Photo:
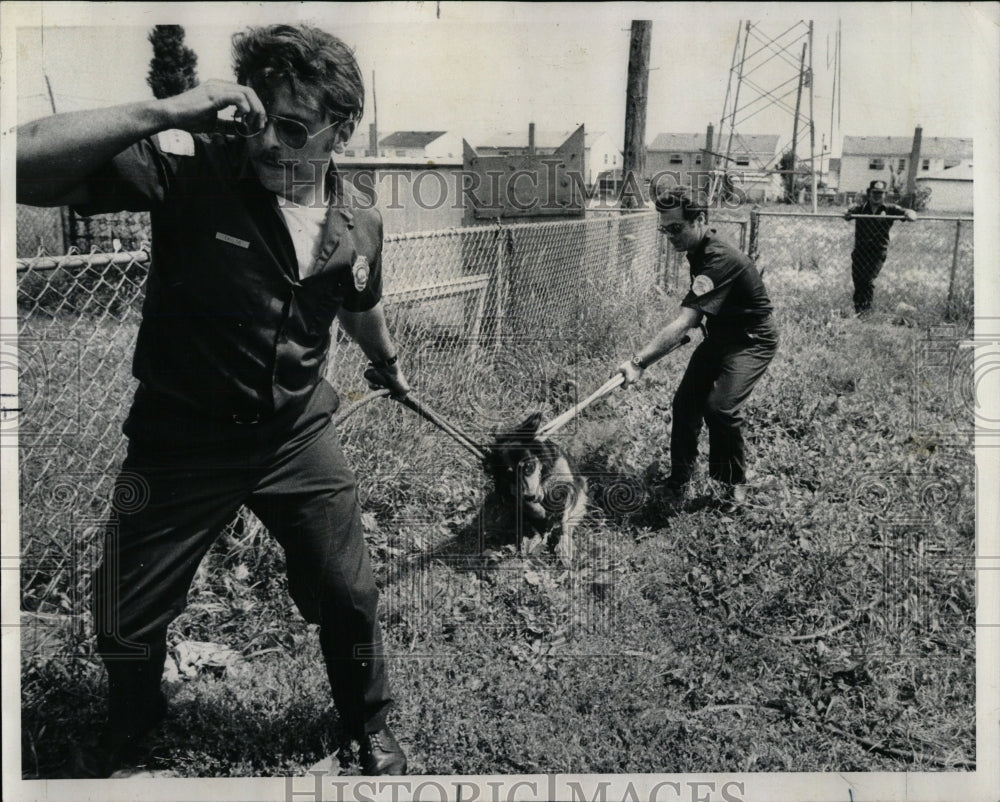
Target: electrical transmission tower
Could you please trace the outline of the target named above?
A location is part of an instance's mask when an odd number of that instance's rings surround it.
[[[724,175],[735,169],[762,174],[781,174],[788,194],[792,194],[798,151],[803,140],[808,137],[813,206],[816,202],[816,171],[811,169],[816,158],[816,139],[813,121],[813,79],[812,60],[813,22],[799,21],[774,37],[753,22],[741,21],[738,28],[724,104],[711,161],[722,163],[716,171]],[[745,132],[747,122],[768,109],[777,109],[791,116],[790,136],[779,135],[779,145],[787,141],[787,147],[777,147],[773,153],[762,153],[755,149]],[[804,109],[803,93],[806,89],[808,93]],[[733,157],[734,152],[740,154],[740,161]]]

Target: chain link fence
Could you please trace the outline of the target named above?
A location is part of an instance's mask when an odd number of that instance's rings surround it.
[[[663,283],[670,291],[683,296],[690,286],[690,268],[685,253],[675,251],[664,236],[660,238],[661,257],[663,268]],[[717,234],[739,248],[742,252],[746,252],[748,243],[750,224],[745,214],[738,218],[730,214],[724,215],[711,212],[709,219],[709,227],[715,230]]]
[[[117,250],[135,251],[144,248],[150,240],[150,216],[148,212],[125,211],[109,214],[82,216],[67,207],[40,208],[16,204],[16,253],[19,258],[30,258],[40,255],[63,255],[72,248],[82,252],[111,252]]]
[[[791,303],[804,314],[821,314],[824,309],[852,313],[859,300],[876,314],[889,315],[913,325],[928,325],[940,320],[967,321],[972,319],[974,302],[973,218],[919,217],[915,222],[895,221],[889,230],[885,247],[856,239],[855,228],[876,220],[845,220],[842,215],[755,212],[751,215],[749,252],[755,259],[776,301],[781,299],[786,284],[797,288]],[[856,299],[854,276],[860,278],[862,297]],[[870,286],[873,299],[864,295],[866,285]]]
[[[24,258],[33,257],[39,254],[64,254],[70,246],[67,236],[69,210],[65,208],[42,208],[17,204],[16,209],[16,256]]]
[[[663,273],[654,213],[598,214],[585,220],[484,226],[386,237],[384,248],[384,307],[407,375],[420,396],[485,442],[496,428],[544,408],[549,414],[575,399],[575,389],[606,378],[608,364],[651,328],[664,306]],[[82,635],[90,623],[84,609],[112,495],[129,489],[113,483],[125,449],[121,426],[136,386],[129,367],[141,313],[142,289],[150,263],[145,249],[83,254],[73,249],[67,256],[18,259],[19,326],[17,348],[20,414],[4,425],[19,438],[22,554],[22,608],[33,622],[49,626],[54,615]],[[383,401],[364,405],[341,426],[345,451],[359,473],[365,507],[412,505],[425,493],[437,493],[442,449],[468,477],[482,472],[464,452],[454,456],[439,434],[401,406]],[[362,353],[336,327],[326,373],[347,407],[367,395]],[[260,529],[246,512],[234,524],[241,531]]]
[[[496,225],[388,236],[384,248],[384,304],[404,369],[419,396],[483,443],[498,429],[540,409],[550,419],[606,380],[608,371],[672,315],[689,282],[687,261],[657,234],[655,213],[602,212],[574,221]],[[128,486],[112,487],[125,448],[121,426],[136,384],[129,371],[150,257],[144,249],[82,254],[73,249],[67,256],[18,259],[18,416],[3,422],[3,433],[19,438],[23,609],[38,631],[50,633],[58,620],[82,637],[90,623],[84,606],[113,492],[128,492]],[[367,511],[391,510],[402,525],[432,533],[442,528],[425,510],[444,492],[465,492],[482,467],[401,405],[378,401],[361,407],[340,426],[345,449],[360,478],[361,501]],[[779,315],[823,316],[851,306],[852,225],[841,217],[759,213],[746,220],[713,216],[712,227],[756,256]],[[895,313],[899,303],[906,303],[919,324],[972,317],[972,220],[923,219],[894,225],[885,265],[876,282],[875,310]],[[326,372],[346,408],[366,396],[361,352],[336,328]],[[259,536],[260,528],[244,511],[228,532]],[[25,649],[45,650],[45,638],[30,634]],[[71,638],[79,650],[86,638]]]

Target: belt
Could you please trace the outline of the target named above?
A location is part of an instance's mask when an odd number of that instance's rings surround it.
[[[280,419],[295,419],[313,400],[315,392],[327,392],[333,396],[328,405],[335,410],[340,401],[333,389],[321,382],[303,396],[290,399],[277,410],[226,409],[223,405],[208,409],[193,406],[177,399],[166,397],[142,384],[137,389],[133,405],[133,412],[141,412],[144,419],[169,417],[177,422],[186,420],[195,426],[206,424],[252,427]]]
[[[134,406],[150,414],[190,420],[194,424],[202,422],[229,423],[241,426],[249,426],[259,424],[279,414],[282,410],[267,412],[259,410],[255,411],[228,411],[224,408],[207,409],[198,407],[174,398],[167,397],[141,383],[136,392]]]

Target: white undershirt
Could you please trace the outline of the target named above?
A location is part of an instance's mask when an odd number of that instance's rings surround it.
[[[298,206],[285,199],[278,207],[282,213],[293,242],[299,268],[299,277],[304,278],[313,272],[316,257],[328,208],[324,205],[314,205]]]

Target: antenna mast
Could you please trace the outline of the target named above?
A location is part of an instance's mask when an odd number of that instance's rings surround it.
[[[757,24],[747,20],[739,26],[719,130],[718,151],[723,161],[722,169],[726,170],[735,163],[734,153],[749,159],[748,172],[770,175],[780,171],[775,163],[784,149],[779,146],[776,153],[755,152],[745,132],[751,119],[768,109],[778,109],[792,117],[792,138],[788,146],[793,164],[797,159],[797,133],[800,119],[810,130],[810,170],[815,156],[815,140],[813,120],[812,39],[812,22],[799,21],[776,36],[769,35]],[[806,86],[810,89],[808,119],[804,116],[801,109],[794,107],[790,98]],[[725,149],[720,148],[723,128],[728,128],[728,139]],[[794,189],[794,177],[789,184]]]

